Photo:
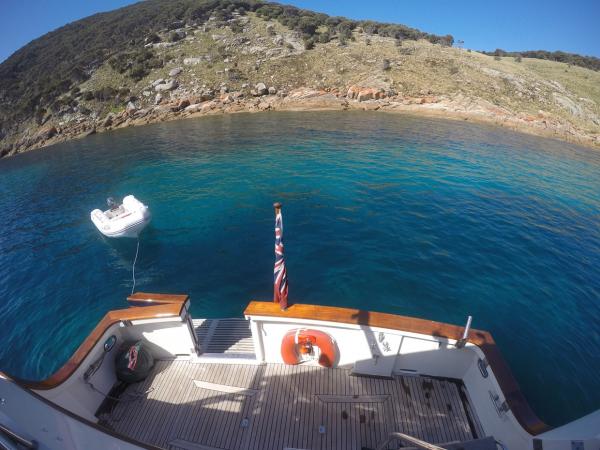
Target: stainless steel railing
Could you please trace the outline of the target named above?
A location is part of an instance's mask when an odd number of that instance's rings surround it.
[[[388,438],[379,445],[376,450],[385,450],[388,445],[394,440],[399,440],[408,443],[417,448],[425,450],[446,450],[438,446],[399,432],[393,432],[388,435]]]
[[[36,441],[26,439],[16,433],[0,423],[0,433],[1,433],[15,442],[28,449],[37,449],[38,446]],[[4,447],[4,444],[1,445]]]

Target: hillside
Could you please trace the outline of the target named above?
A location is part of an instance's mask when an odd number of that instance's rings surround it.
[[[375,109],[433,115],[494,123],[529,132],[600,147],[600,73],[583,67],[541,59],[493,56],[452,47],[452,36],[435,36],[401,25],[348,20],[274,4],[250,1],[150,0],[111,12],[100,14],[67,25],[28,44],[0,65],[0,155],[4,156],[119,127],[215,113],[291,109]]]

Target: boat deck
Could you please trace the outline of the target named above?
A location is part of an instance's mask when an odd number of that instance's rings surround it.
[[[102,424],[118,432],[154,446],[175,450],[246,449],[266,450],[275,449],[375,449],[392,431],[399,431],[432,443],[463,441],[483,436],[483,431],[472,411],[460,381],[417,376],[397,376],[392,379],[354,376],[346,369],[329,369],[309,365],[290,366],[279,364],[232,364],[233,358],[225,357],[222,362],[200,362],[193,360],[158,361],[153,371],[145,381],[128,387],[121,397],[124,401],[113,404],[106,412],[99,414]],[[129,395],[137,392],[146,394],[137,398]],[[398,448],[398,442],[391,444],[389,448]]]

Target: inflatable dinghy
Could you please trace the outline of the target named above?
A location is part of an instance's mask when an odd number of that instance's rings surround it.
[[[112,198],[107,199],[109,210],[103,211],[96,209],[91,212],[91,220],[101,233],[108,237],[128,237],[137,238],[139,234],[151,220],[151,215],[148,207],[138,200],[132,195],[128,195],[123,198],[122,204],[116,204]]]

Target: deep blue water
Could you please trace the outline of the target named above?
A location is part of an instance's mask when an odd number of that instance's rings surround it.
[[[93,136],[0,161],[0,369],[17,376],[40,379],[62,365],[107,310],[126,307],[136,241],[105,240],[90,222],[89,211],[104,204],[105,197],[133,193],[149,205],[155,217],[142,236],[137,270],[139,290],[191,294],[194,317],[240,316],[249,299],[270,299],[272,294],[273,200],[283,201],[287,263],[291,301],[348,306],[463,324],[468,313],[474,316],[474,327],[491,330],[535,411],[551,424],[560,424],[600,407],[600,153],[552,140],[539,139],[484,126],[395,115],[358,113],[289,113],[224,116],[154,125]]]

